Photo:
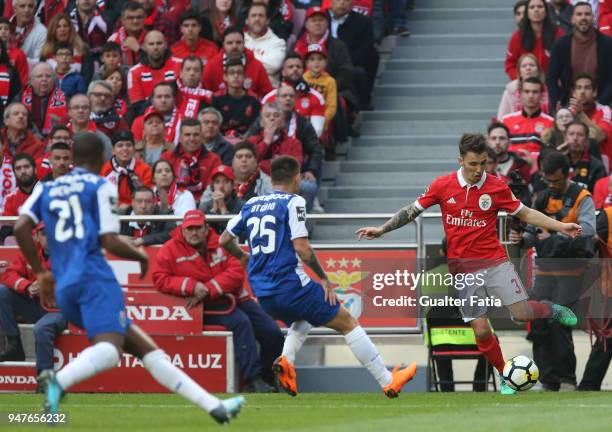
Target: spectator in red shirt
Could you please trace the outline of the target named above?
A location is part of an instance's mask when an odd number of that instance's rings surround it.
[[[132,105],[137,104],[145,100],[151,93],[155,85],[161,82],[173,82],[178,78],[180,66],[179,60],[172,57],[171,53],[168,49],[164,35],[156,29],[147,33],[142,46],[141,62],[130,69],[128,76],[128,93],[129,99]]]
[[[2,147],[2,153],[12,158],[14,156],[19,153],[28,153],[35,159],[44,155],[44,145],[28,128],[28,111],[24,104],[15,102],[8,105],[3,114],[5,127],[0,130],[0,136]]]
[[[205,88],[202,84],[202,76],[203,66],[201,61],[198,57],[192,56],[184,59],[181,66],[180,77],[176,82],[177,92],[177,106],[182,117],[188,117],[195,118],[203,107],[210,105],[213,96],[213,92]]]
[[[212,171],[219,165],[221,165],[221,160],[217,154],[207,150],[202,143],[202,138],[201,123],[196,119],[188,118],[181,121],[179,144],[172,152],[162,152],[161,159],[167,160],[171,163],[176,174],[176,184],[180,187],[184,187],[192,193],[197,203],[205,189],[210,183]]]
[[[113,104],[119,116],[123,117],[127,114],[128,108],[127,79],[127,75],[122,68],[117,68],[113,69],[107,68],[100,74],[100,79],[109,83],[112,88],[114,101]]]
[[[252,92],[261,98],[271,91],[272,87],[265,69],[263,65],[256,59],[251,51],[245,48],[244,41],[244,36],[241,30],[235,26],[226,30],[223,40],[223,48],[206,66],[204,70],[204,84],[206,88],[214,91],[224,89],[223,68],[227,58],[239,58],[245,66],[245,89]]]
[[[541,112],[541,101],[543,85],[538,78],[532,77],[524,80],[519,86],[522,109],[504,117],[502,121],[507,127],[510,132],[511,145],[510,150],[520,152],[539,152],[541,148],[541,134],[547,129],[553,126],[554,122],[553,118]]]
[[[227,137],[239,137],[243,136],[259,114],[260,108],[260,103],[258,97],[244,89],[245,75],[245,69],[240,59],[236,58],[229,58],[224,66],[224,79],[226,90],[220,91],[213,96],[212,102],[212,106],[222,113],[223,117],[223,122],[221,126],[221,133]]]
[[[174,84],[166,82],[160,82],[153,88],[151,106],[157,112],[163,115],[164,119],[165,135],[165,140],[170,143],[174,144],[178,143],[179,129],[181,122],[184,117],[177,106],[176,101],[176,88]],[[139,141],[143,139],[144,123],[144,114],[135,119],[132,124],[131,130],[136,140]]]
[[[544,72],[548,70],[548,64],[552,45],[556,38],[563,36],[563,31],[557,28],[552,20],[548,15],[548,10],[544,0],[529,0],[526,9],[526,13],[521,22],[518,30],[514,32],[510,40],[506,54],[505,69],[511,80],[517,79],[517,63],[522,54],[531,53],[535,55]]]
[[[7,345],[4,352],[0,354],[0,362],[11,361],[26,361],[16,317],[19,315],[25,319],[26,323],[33,324],[36,358],[36,367],[38,374],[44,370],[53,368],[54,357],[53,352],[55,338],[65,329],[67,324],[61,313],[57,312],[49,312],[40,305],[39,296],[40,287],[35,275],[22,253],[18,252],[17,256],[0,278],[0,325],[7,338]],[[50,270],[50,262],[47,250],[47,239],[42,225],[38,225],[33,234],[39,257],[45,268]]]
[[[250,295],[243,285],[245,275],[240,262],[219,246],[219,235],[207,226],[205,214],[198,210],[191,210],[185,214],[182,225],[175,232],[172,238],[158,252],[153,269],[153,278],[155,289],[171,295],[186,297],[188,306],[194,307],[201,303],[207,310],[226,309],[227,297],[232,297],[236,302],[236,308],[230,314],[205,317],[205,324],[226,326],[233,334],[236,358],[241,375],[246,384],[246,391],[267,393],[273,391],[272,363],[282,350],[284,339],[278,326]],[[258,355],[257,341],[261,348]]]
[[[21,153],[16,155],[13,161],[13,172],[16,180],[17,188],[13,193],[7,196],[4,205],[3,216],[18,216],[20,208],[31,194],[38,180],[36,176],[35,161],[33,157],[26,153]]]
[[[612,181],[611,183],[612,176],[609,175],[605,177],[598,180],[595,184],[593,195],[593,199],[596,209],[606,208],[612,206]]]
[[[169,44],[173,44],[178,38],[176,29],[177,25],[175,18],[171,14],[167,12],[166,4],[171,2],[164,0],[134,0],[144,7],[146,17],[144,21],[145,30],[148,31],[156,30],[162,32],[166,37]],[[187,4],[189,4],[189,0],[187,0]]]
[[[112,184],[117,186],[119,199],[118,209],[124,213],[132,205],[133,192],[141,186],[152,187],[152,174],[151,167],[142,160],[135,158],[135,141],[130,131],[117,132],[113,137],[113,157],[103,165],[100,175],[105,178]]]
[[[572,91],[569,106],[570,111],[574,114],[575,119],[586,124],[599,144],[601,154],[606,156],[608,160],[612,160],[612,111],[609,106],[603,105],[597,102],[597,83],[589,74],[578,74],[573,82]]]
[[[97,80],[89,84],[88,91],[88,96],[91,106],[91,119],[96,125],[97,130],[105,135],[111,139],[115,132],[124,131],[128,131],[128,126],[122,118],[118,114],[113,102],[113,94],[112,87],[107,81]]]
[[[65,95],[58,87],[55,82],[56,75],[50,65],[46,63],[40,63],[32,68],[30,76],[30,84],[24,88],[19,99],[27,108],[31,116],[30,118],[38,136],[44,139],[49,133],[52,127],[66,117],[67,113],[67,103]]]
[[[4,17],[0,17],[0,41],[3,42],[12,66],[14,67],[18,74],[20,86],[21,88],[27,84],[29,77],[29,67],[27,58],[21,49],[11,44],[11,29],[9,20]],[[10,83],[14,85],[18,82],[11,77]]]
[[[107,41],[114,42],[121,46],[123,57],[123,64],[130,66],[137,64],[139,60],[139,55],[144,39],[146,33],[145,24],[145,10],[141,4],[131,1],[127,1],[122,8],[121,21],[122,25],[117,32],[111,35]]]
[[[537,60],[533,54],[526,54],[521,56],[517,64],[517,72],[518,78],[507,84],[498,108],[497,119],[500,119],[511,113],[522,109],[520,98],[519,85],[521,81],[531,77],[535,77],[543,81],[545,77]],[[548,96],[546,89],[544,87],[541,102],[541,111],[547,114],[549,113]]]
[[[270,164],[274,158],[281,155],[292,156],[296,158],[301,165],[303,162],[302,144],[296,139],[288,136],[284,129],[285,118],[282,110],[277,102],[269,102],[263,106],[261,113],[261,124],[262,130],[259,135],[248,138],[248,141],[254,144],[257,150],[257,159],[261,168],[266,174],[270,175]]]
[[[181,40],[172,45],[171,49],[173,56],[182,59],[193,56],[198,57],[205,66],[218,52],[218,48],[215,43],[207,39],[201,38],[200,34],[202,27],[198,13],[192,10],[182,12],[180,20],[180,31],[182,36]]]

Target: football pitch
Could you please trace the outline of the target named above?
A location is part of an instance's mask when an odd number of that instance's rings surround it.
[[[580,432],[609,430],[612,420],[612,392],[583,392],[549,393],[528,392],[515,396],[503,396],[491,393],[403,393],[398,399],[388,400],[381,394],[301,394],[295,399],[283,394],[261,395],[246,395],[247,405],[232,424],[221,429],[209,416],[177,396],[153,394],[132,395],[69,394],[63,402],[62,411],[68,413],[69,425],[59,429],[91,431],[186,431],[205,430],[264,431],[327,431],[331,432],[386,431],[485,431],[489,432],[514,431],[571,431]],[[0,398],[0,411],[3,417],[0,429],[20,430],[35,429],[40,430],[40,426],[30,427],[6,424],[6,413],[38,412],[42,395],[14,395],[2,394]]]

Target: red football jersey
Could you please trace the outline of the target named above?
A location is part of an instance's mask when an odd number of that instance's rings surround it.
[[[417,208],[424,210],[436,204],[441,206],[443,223],[447,241],[447,255],[449,259],[479,260],[473,263],[475,270],[488,267],[507,260],[507,255],[499,240],[496,221],[498,211],[505,211],[513,215],[517,213],[523,208],[523,204],[515,198],[510,189],[502,180],[484,173],[480,181],[474,185],[469,185],[464,179],[461,170],[437,178],[416,202]]]

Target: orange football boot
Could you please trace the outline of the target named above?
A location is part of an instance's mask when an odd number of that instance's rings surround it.
[[[412,380],[416,373],[416,363],[412,363],[407,367],[400,370],[400,366],[395,366],[392,371],[392,382],[387,386],[383,388],[383,391],[388,398],[394,398],[398,397],[401,390],[404,385],[408,382]]]
[[[296,373],[294,365],[284,356],[281,356],[276,359],[273,364],[273,370],[276,376],[276,378],[279,384],[288,394],[292,396],[296,396],[297,392]]]

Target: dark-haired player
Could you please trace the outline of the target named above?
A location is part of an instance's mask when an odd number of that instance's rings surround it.
[[[578,320],[569,308],[547,302],[530,301],[521,281],[498,239],[496,223],[498,211],[505,211],[529,224],[574,237],[580,234],[582,227],[573,223],[562,223],[522,204],[503,181],[485,172],[487,161],[487,151],[486,138],[480,134],[463,134],[459,144],[459,170],[437,178],[417,201],[401,209],[381,227],[364,227],[355,231],[359,238],[374,239],[411,222],[426,209],[436,204],[441,206],[443,224],[448,243],[449,269],[456,277],[460,276],[466,281],[472,280],[464,289],[457,289],[457,296],[464,301],[461,311],[465,322],[469,322],[475,333],[477,346],[487,359],[500,373],[500,386],[502,394],[511,394],[515,393],[501,377],[505,362],[498,341],[492,332],[487,317],[486,297],[491,294],[501,300],[517,321],[528,321],[536,319],[552,318],[567,326],[574,326]],[[475,275],[466,279],[467,274]],[[473,301],[474,297],[483,301]]]
[[[354,355],[379,383],[388,398],[397,397],[404,385],[414,377],[416,370],[415,362],[403,370],[396,366],[392,372],[388,371],[377,349],[361,326],[337,300],[336,294],[309,243],[306,225],[306,202],[299,194],[301,181],[300,164],[295,158],[288,156],[279,156],[271,162],[271,174],[274,191],[269,194],[251,198],[242,208],[241,212],[229,222],[220,242],[225,249],[248,267],[249,282],[261,305],[269,315],[286,323],[289,327],[282,354],[274,363],[274,368],[279,384],[292,396],[297,395],[296,375],[293,363],[309,332],[313,327],[325,326],[341,333]],[[243,235],[247,236],[250,255],[244,252],[234,240]],[[303,263],[308,265],[321,280],[320,284],[312,280],[304,271]]]

